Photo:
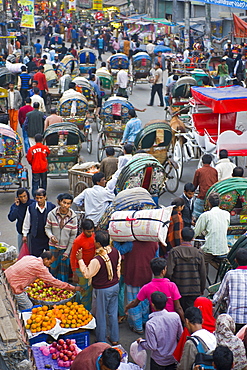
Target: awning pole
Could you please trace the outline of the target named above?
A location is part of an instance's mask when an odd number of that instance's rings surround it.
[[[218,142],[220,134],[221,129],[220,131],[221,119],[221,115],[219,112],[218,121],[218,131],[217,146],[217,155],[219,158],[219,146]]]

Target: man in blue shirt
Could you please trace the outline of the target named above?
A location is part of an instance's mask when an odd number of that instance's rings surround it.
[[[129,118],[130,118],[126,125],[123,135],[122,141],[121,144],[127,143],[133,145],[136,137],[138,133],[142,128],[142,124],[140,119],[137,118],[136,113],[134,109],[130,109],[129,112]]]
[[[76,27],[74,27],[71,32],[72,40],[72,44],[76,45],[76,48],[78,48],[78,34],[75,28]]]
[[[96,115],[98,115],[101,107],[102,107],[102,101],[101,92],[99,87],[97,83],[96,82],[96,78],[95,74],[91,74],[90,79],[89,77],[89,82],[92,87],[93,87],[95,92],[97,96],[97,106]]]
[[[37,43],[35,44],[34,45],[35,50],[35,54],[41,54],[42,50],[42,45],[40,43],[40,39],[37,39]]]
[[[102,61],[102,59],[101,54],[104,53],[104,47],[105,45],[103,35],[101,34],[98,39],[97,41],[98,51],[98,60]]]

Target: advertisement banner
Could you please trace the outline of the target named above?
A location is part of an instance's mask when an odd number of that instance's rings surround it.
[[[22,10],[21,27],[30,28],[35,28],[34,13],[34,0],[19,0],[18,3],[21,6]]]
[[[247,9],[247,0],[199,0],[199,1],[204,3],[216,5],[220,5],[229,7],[236,8]]]
[[[75,11],[76,9],[76,0],[69,0],[69,11]]]
[[[96,10],[103,10],[103,0],[93,0],[93,9]]]

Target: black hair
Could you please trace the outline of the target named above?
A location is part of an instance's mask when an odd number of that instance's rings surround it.
[[[202,313],[200,309],[192,306],[193,307],[189,307],[185,310],[184,315],[185,319],[189,319],[187,320],[192,324],[202,324]]]
[[[39,94],[40,91],[38,87],[34,87],[33,90],[34,94]]]
[[[126,153],[127,154],[132,154],[133,150],[133,146],[130,144],[126,144],[124,145],[124,149]]]
[[[208,200],[210,204],[212,207],[219,206],[220,202],[220,198],[218,193],[214,192],[215,193],[211,193],[208,198]]]
[[[244,169],[242,167],[238,166],[234,168],[232,173],[232,177],[243,177],[244,171]]]
[[[70,82],[69,85],[69,89],[74,89],[76,87],[76,83],[74,82]]]
[[[57,113],[57,109],[53,107],[52,109],[51,107],[50,113],[52,114],[56,114]]]
[[[101,65],[101,67],[106,67],[106,62],[102,62]]]
[[[183,240],[188,242],[192,241],[192,240],[194,237],[194,232],[192,228],[188,227],[184,227],[181,232],[181,235]]]
[[[135,109],[130,109],[128,114],[133,118],[137,116],[136,115]]]
[[[37,68],[41,71],[42,70],[44,70],[44,66],[42,65]]]
[[[154,64],[160,68],[160,64],[161,63],[157,62]]]
[[[94,229],[94,224],[92,220],[90,219],[84,219],[81,224],[81,228],[84,230],[89,230]]]
[[[204,154],[202,158],[202,163],[205,164],[211,164],[212,160],[212,156],[209,154]]]
[[[117,370],[120,364],[121,358],[120,354],[116,349],[112,348],[108,348],[104,350],[101,357],[103,365],[107,367],[108,369],[113,370]]]
[[[173,75],[173,80],[176,81],[180,78],[179,77],[178,75]]]
[[[33,60],[33,56],[31,54],[29,57],[29,61],[32,61]]]
[[[167,265],[167,261],[164,258],[158,257],[154,258],[150,261],[150,266],[154,276],[160,276],[161,272],[165,269]]]
[[[21,66],[21,71],[27,71],[27,70],[26,66]]]
[[[213,353],[213,362],[215,366],[216,370],[230,370],[232,369],[233,361],[233,354],[231,350],[226,346],[220,345],[218,345],[215,349]]]
[[[110,241],[110,237],[108,231],[104,230],[97,230],[95,233],[95,241],[101,244],[102,247],[104,247],[108,246]]]
[[[171,205],[175,205],[175,207],[183,206],[185,203],[184,199],[179,197],[176,198],[175,197],[171,203]]]
[[[32,83],[32,84],[35,83],[38,85],[38,81],[37,80],[33,80]]]
[[[105,149],[107,155],[109,156],[113,156],[115,153],[115,149],[112,147],[107,147],[106,150]]]
[[[37,133],[34,137],[36,143],[41,143],[43,139],[43,135],[39,133]]]
[[[30,97],[26,97],[25,102],[29,104],[31,103],[31,98]]]
[[[167,296],[162,292],[160,292],[156,291],[151,294],[151,301],[157,310],[163,310],[165,308],[167,301]]]
[[[105,174],[102,172],[97,172],[99,173],[95,173],[92,177],[92,180],[94,185],[98,185],[96,184],[101,181],[101,179],[105,177]]]
[[[39,109],[40,104],[38,103],[40,102],[34,102],[33,104],[33,108],[38,109]]]
[[[139,42],[136,42],[136,47],[139,48],[140,44]]]
[[[203,84],[206,85],[210,85],[210,80],[209,76],[204,76],[202,79]]]
[[[41,253],[40,257],[43,259],[45,259],[45,258],[49,260],[51,260],[53,256],[52,252],[50,251],[45,251]]]
[[[219,151],[219,157],[220,159],[227,158],[228,158],[228,151],[224,149],[223,149]]]
[[[40,41],[40,39],[37,39],[37,43],[41,42]]]
[[[184,186],[184,191],[189,192],[187,191],[194,192],[195,192],[196,188],[192,183],[186,183]]]
[[[65,199],[70,200],[71,200],[71,204],[73,202],[73,198],[71,194],[67,193],[60,193],[57,197],[57,199],[59,202]]]
[[[46,190],[42,188],[40,188],[36,190],[35,193],[35,197],[38,196],[46,196]]]
[[[239,266],[246,266],[247,264],[247,250],[244,248],[239,248],[236,253],[236,259]]]
[[[17,197],[25,192],[28,194],[29,194],[27,189],[25,188],[20,188],[16,191],[16,195]]]

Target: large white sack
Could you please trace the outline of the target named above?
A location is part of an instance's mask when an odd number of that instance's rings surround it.
[[[112,214],[108,230],[111,238],[114,242],[115,241],[121,242],[139,240],[137,241],[159,241],[166,246],[166,238],[172,211],[174,206],[169,206],[167,207],[163,207],[160,209],[155,209],[135,211],[117,211]]]

